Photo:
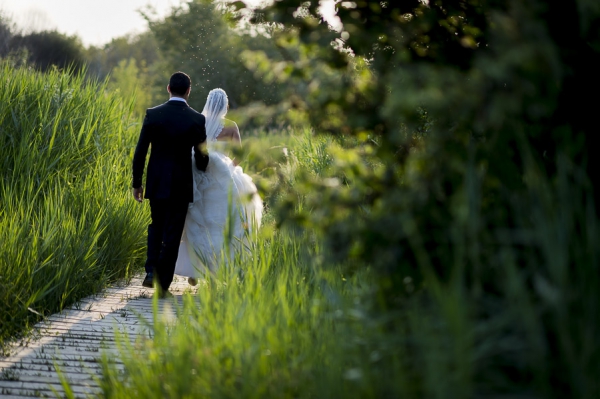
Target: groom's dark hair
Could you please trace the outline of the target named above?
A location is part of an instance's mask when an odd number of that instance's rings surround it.
[[[170,78],[169,85],[171,94],[176,95],[183,96],[191,86],[191,81],[190,77],[186,74],[182,72],[175,72]]]

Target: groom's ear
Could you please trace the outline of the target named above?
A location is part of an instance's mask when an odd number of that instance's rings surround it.
[[[171,85],[167,85],[166,89],[167,87],[167,92],[170,93],[171,93],[170,86]]]

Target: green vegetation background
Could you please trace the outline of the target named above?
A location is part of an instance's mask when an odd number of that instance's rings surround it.
[[[105,361],[103,389],[105,397],[339,397],[599,397],[600,345],[598,213],[599,209],[596,104],[581,93],[600,93],[600,8],[595,0],[581,0],[561,5],[542,1],[350,1],[337,4],[343,30],[335,32],[319,21],[317,1],[284,0],[257,11],[246,21],[242,1],[226,9],[206,0],[185,2],[163,20],[148,15],[149,31],[138,36],[116,39],[101,49],[79,49],[89,66],[82,70],[81,87],[95,87],[94,101],[137,91],[138,101],[130,104],[138,115],[146,106],[163,101],[166,78],[176,68],[189,72],[193,79],[192,106],[201,110],[207,90],[221,85],[231,96],[231,116],[243,129],[243,166],[256,180],[267,205],[265,225],[247,253],[204,284],[196,297],[186,296],[176,325],[157,324],[153,340],[123,343],[124,373]],[[125,262],[140,259],[145,220],[127,200],[128,158],[136,127],[113,149],[118,177],[108,180],[127,216],[114,234],[135,221]],[[76,137],[91,130],[54,114],[48,120],[18,133],[28,135],[19,149],[38,139],[51,155],[60,137]],[[6,49],[6,74],[39,75],[14,67],[28,62],[46,69],[35,56],[34,39],[6,29],[0,31],[25,45]],[[53,283],[23,294],[21,314],[34,317],[36,298],[59,292]],[[41,165],[46,180],[61,188],[73,178],[59,162]],[[22,272],[22,285],[34,279],[46,256],[32,259],[29,275]],[[86,273],[114,276],[113,263],[100,261]],[[5,107],[2,130],[34,117],[10,118],[12,107]],[[123,109],[108,119],[127,127],[129,111]],[[84,83],[90,76],[108,77],[107,87]],[[20,214],[32,200],[26,200],[0,215]],[[116,140],[93,142],[102,155]],[[10,149],[9,164],[28,151]],[[41,184],[22,172],[23,186]],[[94,235],[88,242],[100,249],[83,253],[104,253]],[[65,136],[47,132],[57,122]],[[43,231],[30,236],[33,241],[49,236]],[[75,79],[53,71],[54,79]],[[2,251],[24,249],[15,243]],[[46,187],[35,198],[49,197]],[[76,46],[77,38],[61,38]],[[102,183],[89,178],[90,187]]]

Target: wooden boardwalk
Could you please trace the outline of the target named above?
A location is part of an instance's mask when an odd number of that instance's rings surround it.
[[[128,286],[108,288],[100,294],[86,298],[60,313],[53,315],[36,325],[30,339],[14,343],[9,357],[0,357],[0,399],[32,397],[56,397],[55,390],[61,398],[64,392],[56,369],[56,365],[69,382],[76,397],[94,397],[99,392],[100,360],[102,353],[108,353],[119,365],[118,352],[114,337],[115,330],[126,331],[132,340],[142,337],[151,337],[152,309],[152,295],[154,290],[141,287],[142,277],[136,277]],[[175,301],[181,301],[181,295],[187,290],[195,291],[195,287],[190,287],[185,278],[176,275],[170,291],[174,294],[174,298],[159,300],[159,311],[163,317],[175,318],[174,309]],[[144,318],[148,323],[141,322],[140,317]]]

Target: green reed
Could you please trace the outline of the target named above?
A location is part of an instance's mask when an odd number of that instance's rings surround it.
[[[131,200],[129,190],[130,162],[136,131],[131,114],[132,98],[125,100],[107,92],[105,84],[86,80],[82,73],[77,75],[68,72],[54,71],[44,74],[25,68],[16,68],[6,61],[0,64],[0,299],[4,305],[0,310],[0,344],[40,319],[40,314],[47,315],[91,293],[96,292],[110,282],[130,275],[143,256],[145,229],[147,214]]]
[[[118,335],[124,370],[103,359],[103,398],[367,398],[570,397],[593,398],[599,395],[600,345],[596,338],[600,332],[599,304],[598,225],[591,195],[577,167],[560,161],[558,181],[550,183],[538,169],[530,167],[526,181],[528,192],[514,202],[515,223],[510,230],[502,225],[473,237],[471,224],[483,216],[477,206],[480,194],[477,171],[470,166],[465,172],[465,184],[460,205],[468,209],[447,222],[455,227],[454,245],[449,246],[446,259],[454,271],[452,279],[441,281],[429,266],[429,254],[421,252],[418,267],[426,281],[410,295],[399,295],[395,308],[380,308],[376,291],[377,277],[367,265],[350,276],[343,275],[337,265],[325,265],[326,251],[317,235],[309,231],[275,228],[272,214],[247,253],[239,254],[232,266],[223,263],[218,273],[200,284],[197,294],[185,294],[181,303],[173,303],[177,312],[176,320],[161,320],[155,308],[153,336],[133,342]],[[284,141],[290,157],[278,158],[277,173],[287,187],[302,184],[294,171],[328,163],[327,156],[321,148],[326,138],[313,139],[308,133]],[[482,265],[493,277],[496,289],[488,291],[468,281],[466,267],[478,255],[473,248],[494,252],[495,265]],[[268,148],[281,155],[272,137]],[[304,206],[300,196],[295,206]]]
[[[178,397],[275,397],[290,396],[314,384],[314,379],[324,380],[333,374],[341,378],[345,370],[337,365],[328,365],[330,356],[343,356],[342,347],[336,344],[338,337],[330,330],[338,314],[326,296],[336,294],[329,291],[308,262],[298,262],[306,237],[294,237],[285,233],[277,233],[273,237],[262,240],[253,248],[253,257],[237,258],[233,268],[222,267],[215,279],[202,281],[197,295],[184,295],[183,304],[178,308],[179,322],[173,325],[156,318],[153,339],[130,345],[127,339],[120,340],[127,373],[122,374],[106,363],[103,386],[106,397]],[[324,362],[314,362],[318,357]]]

